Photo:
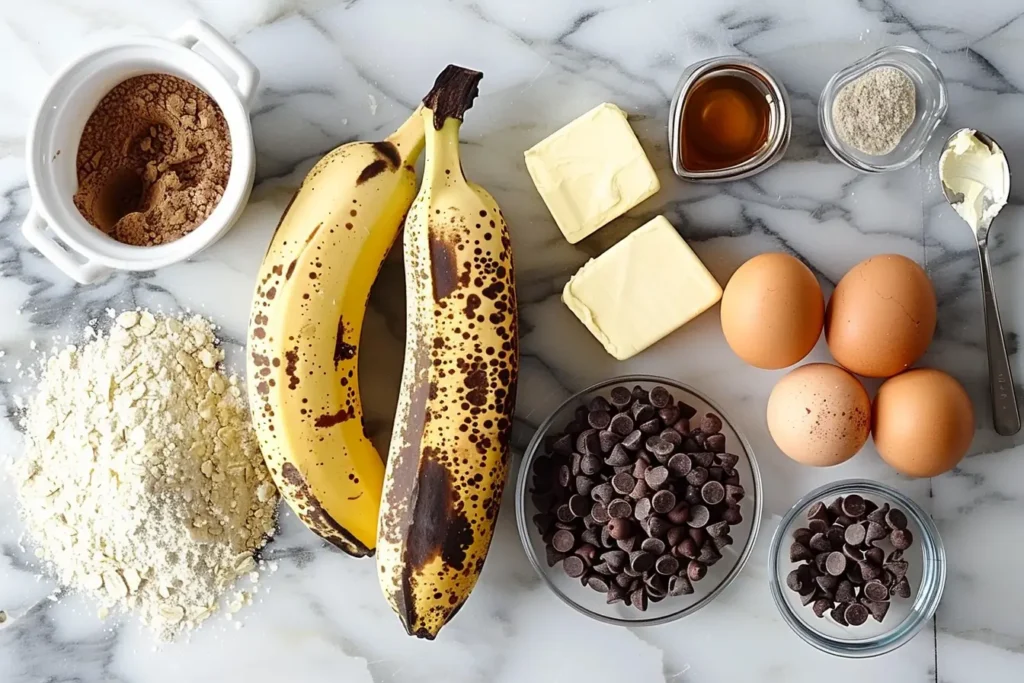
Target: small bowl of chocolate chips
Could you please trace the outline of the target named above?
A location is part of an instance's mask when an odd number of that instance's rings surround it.
[[[894,650],[912,639],[932,618],[941,598],[946,574],[945,553],[935,523],[913,500],[893,488],[867,480],[845,480],[818,488],[797,502],[782,520],[773,537],[769,553],[771,592],[784,620],[804,641],[830,654],[854,658],[872,657]]]
[[[525,453],[517,484],[517,524],[527,555],[542,579],[564,603],[591,617],[607,623],[632,626],[661,624],[691,614],[711,602],[735,579],[751,554],[761,515],[761,480],[751,447],[714,403],[692,388],[668,379],[648,376],[626,376],[605,381],[573,395],[540,425]]]

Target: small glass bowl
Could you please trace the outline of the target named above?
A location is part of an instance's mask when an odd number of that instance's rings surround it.
[[[826,145],[836,158],[852,168],[865,173],[877,173],[898,170],[915,161],[923,152],[947,111],[947,92],[942,74],[932,60],[919,50],[902,45],[883,48],[836,73],[827,83],[820,97],[818,111],[819,127]],[[916,117],[896,148],[888,154],[879,156],[865,154],[843,142],[836,133],[832,118],[832,111],[835,98],[844,87],[874,68],[883,66],[899,68],[914,82],[916,93]]]
[[[798,636],[818,649],[833,655],[851,658],[867,658],[887,653],[909,642],[933,617],[942,596],[947,571],[944,548],[937,528],[930,516],[912,500],[893,488],[867,480],[844,480],[815,489],[796,503],[781,521],[773,536],[769,553],[769,573],[771,593],[783,618]],[[817,501],[829,503],[838,496],[845,496],[854,493],[879,504],[886,503],[906,513],[913,543],[903,556],[909,564],[908,576],[913,592],[909,599],[894,598],[882,624],[870,617],[866,623],[857,627],[845,627],[833,622],[827,614],[820,619],[815,616],[810,606],[801,605],[799,595],[786,586],[786,577],[798,564],[788,560],[793,530],[807,525],[807,510]]]
[[[646,626],[666,623],[690,615],[708,604],[736,578],[751,554],[760,524],[762,501],[760,473],[750,445],[718,406],[693,388],[669,379],[644,375],[632,375],[614,378],[596,384],[572,396],[556,409],[537,429],[523,457],[516,484],[516,514],[519,533],[528,558],[543,581],[565,604],[590,617],[609,624],[627,626]],[[546,561],[545,544],[531,519],[538,512],[531,495],[533,462],[546,453],[545,442],[549,435],[557,435],[573,418],[576,407],[587,406],[598,394],[607,398],[611,388],[618,385],[640,386],[648,390],[660,385],[669,389],[675,400],[681,400],[696,409],[699,416],[711,411],[722,419],[727,451],[740,457],[736,466],[745,494],[740,503],[742,522],[729,530],[735,542],[722,550],[723,558],[711,567],[703,580],[692,583],[696,591],[689,595],[667,597],[661,602],[651,603],[645,612],[621,603],[608,605],[604,594],[596,592],[566,575],[560,564],[550,568]]]

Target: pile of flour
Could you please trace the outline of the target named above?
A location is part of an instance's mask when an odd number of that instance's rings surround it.
[[[30,543],[66,587],[89,594],[100,602],[102,615],[113,609],[132,610],[163,639],[171,639],[199,624],[217,610],[220,597],[237,579],[256,570],[253,552],[263,546],[274,529],[277,493],[260,453],[237,379],[217,370],[223,356],[209,323],[200,317],[179,318],[156,316],[147,311],[129,311],[118,315],[109,336],[55,352],[46,360],[37,391],[28,404],[24,420],[28,450],[13,466]]]

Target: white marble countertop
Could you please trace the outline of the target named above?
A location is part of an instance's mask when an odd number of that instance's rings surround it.
[[[0,632],[0,682],[53,681],[486,681],[853,682],[862,680],[959,683],[1024,680],[1024,595],[1018,573],[1024,551],[1014,548],[1024,521],[1024,459],[1018,438],[998,438],[989,425],[978,268],[969,232],[943,201],[935,180],[936,144],[913,166],[892,175],[862,176],[834,161],[818,135],[815,114],[819,91],[832,72],[886,44],[907,44],[928,52],[949,80],[950,109],[940,137],[961,126],[979,127],[1000,141],[1014,166],[1024,168],[1024,14],[1011,0],[834,0],[725,0],[714,2],[595,0],[456,0],[158,0],[138,4],[109,0],[3,0],[0,15],[0,330],[0,457],[19,452],[15,395],[27,387],[17,368],[55,335],[72,334],[109,307],[193,308],[214,318],[235,355],[245,335],[252,281],[272,229],[294,188],[317,157],[344,140],[379,138],[400,122],[445,63],[458,62],[484,71],[481,94],[464,127],[466,173],[492,191],[508,216],[516,252],[523,337],[516,443],[520,450],[538,422],[569,393],[601,378],[633,371],[670,376],[706,390],[735,418],[758,454],[765,485],[764,519],[754,555],[738,580],[709,608],[678,623],[647,629],[620,629],[588,620],[564,607],[533,574],[517,538],[510,493],[481,582],[464,609],[433,643],[408,638],[378,592],[373,565],[329,550],[286,512],[268,555],[281,569],[264,577],[255,604],[240,613],[242,628],[215,618],[186,642],[160,647],[131,619],[98,620],[95,607],[72,595],[50,600],[54,587],[23,549],[10,481],[0,477]],[[827,292],[850,266],[873,253],[900,252],[926,265],[940,301],[937,338],[925,361],[957,375],[977,401],[979,426],[971,455],[956,471],[932,480],[907,481],[886,468],[871,447],[840,468],[813,471],[790,462],[771,444],[762,413],[778,373],[747,368],[725,347],[715,310],[628,363],[610,359],[558,299],[561,287],[576,268],[658,212],[667,215],[722,283],[751,255],[774,249],[798,254],[815,270]],[[162,33],[193,16],[205,18],[229,36],[260,68],[263,77],[253,115],[259,180],[248,209],[229,237],[193,261],[154,273],[120,275],[93,287],[75,287],[21,239],[18,229],[28,203],[23,147],[28,121],[51,73],[94,39],[138,32]],[[868,662],[832,659],[804,644],[783,624],[768,593],[766,563],[770,535],[788,506],[815,485],[855,475],[896,485],[931,511],[943,534],[951,570],[938,616],[910,645]],[[787,84],[795,109],[794,140],[783,163],[752,180],[717,186],[685,185],[670,171],[665,136],[668,103],[681,70],[696,59],[737,50],[759,58]],[[656,197],[578,246],[566,244],[531,185],[521,151],[604,99],[626,108],[661,177],[663,189]],[[363,361],[371,430],[384,441],[400,375],[404,310],[400,260],[391,259],[375,292],[364,336],[377,352]],[[1017,190],[993,229],[996,277],[1017,378],[1024,378],[1020,353],[1024,194]],[[821,343],[811,358],[828,357]]]

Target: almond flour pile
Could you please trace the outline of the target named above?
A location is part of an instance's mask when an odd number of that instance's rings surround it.
[[[30,541],[63,585],[98,599],[101,615],[117,609],[133,611],[164,640],[172,639],[202,622],[217,610],[220,596],[240,577],[256,571],[254,555],[274,530],[277,493],[258,449],[236,379],[217,370],[223,358],[209,323],[201,317],[179,318],[156,316],[147,311],[128,311],[118,316],[109,335],[54,353],[46,362],[36,395],[30,400],[24,420],[28,452],[14,464],[20,502]],[[232,611],[249,598],[240,592],[233,601]]]

